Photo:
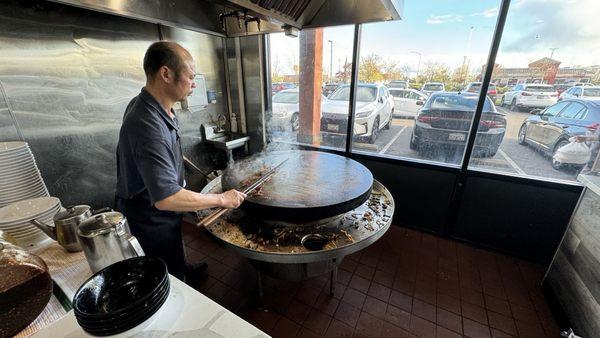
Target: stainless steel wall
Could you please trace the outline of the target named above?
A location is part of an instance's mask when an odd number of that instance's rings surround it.
[[[159,39],[158,26],[138,21],[41,1],[12,1],[0,2],[0,81],[7,95],[0,95],[0,141],[20,139],[17,127],[10,117],[6,102],[10,104],[23,137],[30,145],[51,195],[59,197],[64,204],[87,203],[96,207],[112,205],[116,178],[115,159],[116,144],[124,110],[131,98],[138,94],[145,81],[142,65],[143,53],[151,43]],[[207,89],[218,91],[217,104],[209,106],[207,110],[177,112],[184,125],[184,142],[187,155],[192,155],[202,149],[203,156],[194,156],[201,168],[210,169],[212,148],[199,149],[200,124],[216,114],[227,110],[223,93],[225,86],[223,73],[222,38],[176,29],[165,29],[165,37],[182,43],[191,50],[197,62],[197,67],[207,77]]]

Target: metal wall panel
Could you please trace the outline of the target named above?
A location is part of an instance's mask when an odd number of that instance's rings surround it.
[[[240,43],[243,80],[243,85],[244,91],[247,133],[251,138],[249,144],[250,152],[253,153],[262,150],[266,143],[265,127],[264,123],[265,119],[265,107],[263,86],[266,80],[263,65],[262,53],[263,53],[263,36],[248,36],[239,38]]]
[[[115,150],[123,114],[128,102],[137,95],[145,82],[142,64],[143,56],[148,46],[158,39],[158,26],[124,18],[41,1],[35,2],[14,1],[0,2],[0,79],[7,96],[0,95],[0,141],[15,140],[19,137],[7,110],[6,99],[10,103],[24,138],[30,145],[51,195],[59,197],[64,205],[86,203],[96,207],[112,205],[116,179]],[[218,37],[199,37],[203,34],[188,35],[175,30],[168,32],[169,36],[182,42],[192,49],[199,60],[198,68],[206,70],[208,88],[217,90],[220,94],[217,105],[209,106],[208,111],[216,112],[224,110],[222,58],[218,52],[222,42]],[[192,112],[180,112],[185,126],[187,153],[199,143],[187,135],[199,135],[198,127],[207,117],[207,111]],[[211,163],[203,159],[198,165],[202,168],[210,167]]]

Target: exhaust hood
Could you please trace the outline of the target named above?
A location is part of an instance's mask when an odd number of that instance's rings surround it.
[[[159,1],[137,0],[47,0],[54,2],[165,25],[178,27],[213,34],[230,37],[287,31],[293,34],[301,29],[402,19],[403,0],[211,0],[177,0]]]

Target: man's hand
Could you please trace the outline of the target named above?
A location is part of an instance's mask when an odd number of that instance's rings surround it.
[[[247,195],[234,189],[232,189],[227,191],[220,194],[221,204],[222,207],[231,209],[232,208],[236,208],[240,206],[240,205],[247,196]]]

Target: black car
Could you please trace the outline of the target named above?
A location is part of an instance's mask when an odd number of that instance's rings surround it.
[[[543,110],[533,111],[535,115],[531,116],[525,120],[520,128],[518,136],[518,142],[523,145],[529,145],[541,150],[547,155],[552,156],[561,147],[569,143],[569,138],[578,135],[583,135],[594,130],[600,126],[600,100],[567,99],[557,103]],[[559,169],[565,165],[552,159],[552,165],[555,169]]]
[[[479,95],[467,92],[438,92],[431,95],[417,114],[413,131],[410,142],[410,148],[417,151],[426,145],[432,147],[444,145],[465,146]],[[502,141],[506,130],[506,119],[504,114],[497,111],[491,100],[486,96],[482,114],[474,146],[474,155],[494,157]]]

